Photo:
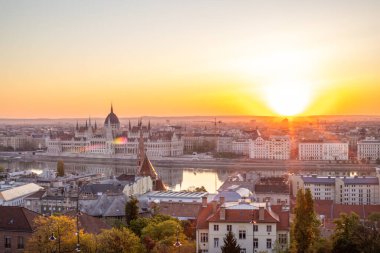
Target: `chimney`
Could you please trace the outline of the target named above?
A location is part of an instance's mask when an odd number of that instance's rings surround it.
[[[264,219],[264,207],[260,206],[259,209],[259,221],[263,221]]]
[[[217,201],[214,200],[210,203],[212,203],[212,209],[213,215],[216,211],[217,205]]]
[[[204,196],[202,198],[202,207],[207,207],[207,198],[208,197]]]
[[[219,201],[220,201],[220,205],[223,205],[225,201],[225,197],[224,196],[220,196]]]
[[[225,220],[226,216],[225,218],[226,214],[225,211],[225,207],[223,206],[221,206],[220,209],[220,220]]]

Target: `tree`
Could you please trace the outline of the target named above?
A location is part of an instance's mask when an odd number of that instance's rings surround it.
[[[161,222],[156,223],[153,217],[153,221],[144,228],[141,233],[141,238],[148,252],[177,252],[177,249],[173,246],[177,239],[178,234],[178,239],[182,244],[181,248],[181,252],[195,252],[194,243],[189,242],[183,232],[183,229],[180,222],[176,219],[172,218]]]
[[[223,238],[224,244],[221,248],[222,252],[223,253],[240,253],[241,248],[240,247],[237,243],[236,239],[234,235],[230,230],[226,235],[224,239]]]
[[[124,227],[120,229],[113,228],[108,230],[103,230],[101,234],[99,234],[97,239],[99,252],[110,253],[138,253],[144,250],[139,238],[131,231]]]
[[[63,177],[65,175],[64,168],[64,162],[61,160],[60,159],[57,163],[57,176],[59,177]]]
[[[136,197],[132,196],[131,196],[129,200],[126,204],[125,209],[126,222],[128,226],[130,225],[131,221],[137,219],[138,217],[139,209],[138,204],[139,202]]]
[[[333,222],[336,224],[335,232],[332,237],[333,243],[333,252],[345,252],[350,253],[361,252],[360,250],[359,243],[356,239],[356,232],[359,228],[360,223],[359,216],[354,213],[350,215],[343,213],[339,215],[341,217]]]
[[[374,221],[367,224],[361,224],[358,214],[352,213],[349,215],[342,213],[339,219],[335,220],[336,228],[332,238],[333,249],[332,252],[346,252],[351,253],[362,252],[366,252],[370,253],[375,252],[380,252],[380,234],[376,227]],[[376,219],[378,215],[374,215],[371,219]]]
[[[194,190],[194,192],[207,192],[206,188],[203,186],[199,187],[196,187]]]
[[[76,245],[76,224],[74,219],[66,216],[54,216],[46,217],[40,216],[35,219],[36,228],[37,228],[26,244],[25,252],[71,252],[75,249]],[[88,234],[84,234],[83,231],[80,231],[80,241],[82,252],[95,252],[96,245],[92,235]],[[49,239],[52,236],[54,236],[54,240]]]
[[[312,198],[310,190],[308,189],[304,192],[301,188],[297,193],[296,201],[296,205],[294,211],[295,217],[291,229],[291,252],[297,253],[310,252],[312,249],[313,244],[319,240],[319,227],[320,223],[315,214],[314,209],[314,202]]]

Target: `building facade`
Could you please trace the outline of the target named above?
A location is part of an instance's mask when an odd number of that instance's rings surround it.
[[[251,159],[255,159],[278,160],[290,160],[291,144],[289,136],[270,136],[267,140],[260,136],[253,140],[250,140],[250,144],[249,155]]]
[[[299,143],[298,148],[299,146],[299,160],[348,160],[349,154],[349,142],[334,142],[312,141],[304,141]]]
[[[197,223],[196,238],[197,252],[217,253],[221,253],[221,248],[223,245],[223,240],[228,232],[230,231],[234,234],[238,244],[241,248],[241,252],[275,252],[275,248],[286,250],[289,244],[289,210],[283,210],[281,206],[271,206],[265,203],[252,203],[245,200],[238,202],[225,202],[222,198],[218,204],[216,201],[209,203],[205,200],[204,201],[198,215]]]
[[[92,124],[90,118],[83,127],[77,124],[73,135],[63,134],[56,136],[52,134],[46,139],[47,153],[51,155],[66,155],[109,156],[118,156],[136,158],[138,151],[138,146],[140,135],[140,131],[145,144],[146,152],[151,158],[170,157],[183,155],[184,145],[182,138],[173,131],[169,132],[164,131],[154,132],[151,129],[149,122],[148,126],[143,126],[141,121],[138,122],[138,125],[133,127],[129,124],[128,129],[122,129],[118,118],[111,107],[111,111],[105,120],[103,128],[98,128],[96,124]]]
[[[295,197],[299,189],[310,189],[313,199],[318,200],[331,200],[335,203],[339,204],[354,205],[376,205],[380,204],[380,193],[379,176],[375,177],[321,177],[314,175],[311,176],[291,175],[292,192],[294,197]]]
[[[375,160],[380,159],[380,140],[376,139],[372,137],[373,138],[367,138],[363,140],[357,142],[357,156],[359,160],[365,159],[368,160]]]

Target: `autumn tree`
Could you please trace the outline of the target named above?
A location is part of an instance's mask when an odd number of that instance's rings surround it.
[[[298,253],[311,252],[313,244],[319,240],[319,227],[320,223],[314,211],[314,202],[310,190],[307,188],[305,192],[301,189],[297,192],[296,201],[296,205],[294,211],[295,217],[291,229],[291,246],[290,251],[294,253]]]
[[[223,238],[224,244],[221,248],[222,252],[223,253],[240,253],[241,248],[240,247],[237,243],[236,239],[234,235],[230,230],[226,235],[224,239]]]
[[[180,222],[176,219],[171,218],[164,221],[159,222],[153,220],[150,224],[143,229],[141,233],[141,237],[147,251],[150,252],[175,252],[178,250],[173,246],[177,240],[177,235],[179,241],[181,244],[181,252],[195,252],[195,247],[194,243],[188,241],[186,237],[183,232],[183,229]]]
[[[128,226],[130,225],[131,221],[136,219],[138,218],[139,210],[138,204],[139,202],[136,197],[132,196],[131,196],[128,202],[126,203],[125,208],[125,212],[126,222]]]
[[[98,252],[111,253],[139,253],[145,251],[141,243],[139,238],[131,231],[128,228],[124,227],[120,229],[113,228],[108,230],[103,230],[101,234],[99,234],[97,238],[98,248]]]
[[[63,177],[65,175],[64,168],[64,162],[61,160],[57,162],[57,176],[59,177]]]
[[[35,219],[36,230],[27,242],[25,252],[71,252],[75,249],[77,241],[76,238],[76,224],[74,219],[70,217],[64,216],[54,216],[46,217],[40,216]],[[92,235],[88,234],[84,234],[83,231],[80,231],[81,245],[80,243],[82,252],[95,252],[96,248],[95,241]]]

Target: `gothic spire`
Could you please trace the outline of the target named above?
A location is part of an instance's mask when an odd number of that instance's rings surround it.
[[[111,113],[113,113],[113,106],[111,102]]]

